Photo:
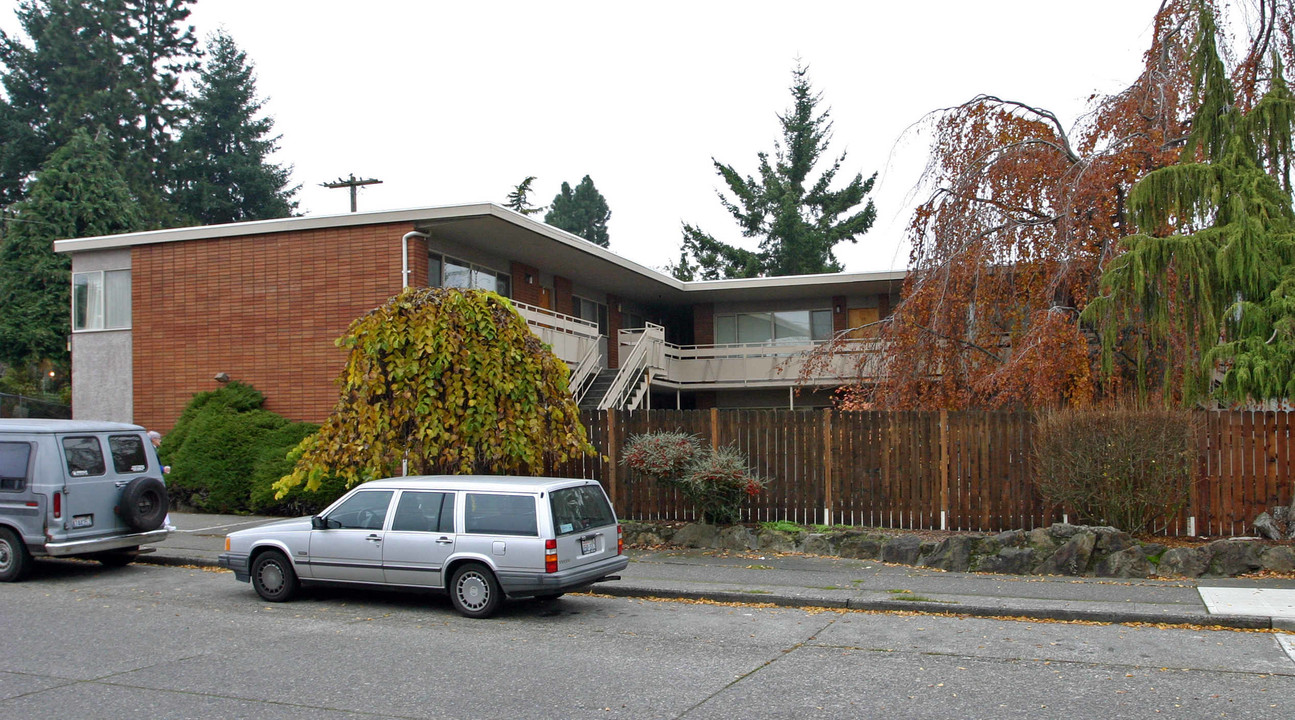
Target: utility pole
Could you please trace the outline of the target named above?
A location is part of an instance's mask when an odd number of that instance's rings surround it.
[[[357,211],[357,188],[364,185],[381,184],[382,180],[370,179],[357,180],[353,173],[349,175],[349,179],[342,179],[329,183],[322,183],[321,186],[326,188],[333,189],[345,187],[349,187],[350,191],[350,211],[353,213]]]

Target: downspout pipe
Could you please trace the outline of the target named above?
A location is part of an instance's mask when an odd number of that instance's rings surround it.
[[[402,267],[401,276],[403,289],[409,287],[409,278],[410,272],[408,258],[408,241],[412,238],[416,237],[424,239],[429,239],[429,234],[418,231],[411,231],[402,236]]]

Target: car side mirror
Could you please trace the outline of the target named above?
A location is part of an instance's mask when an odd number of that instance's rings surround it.
[[[312,517],[311,520],[312,529],[320,530],[327,528],[327,521],[322,517],[317,515]]]

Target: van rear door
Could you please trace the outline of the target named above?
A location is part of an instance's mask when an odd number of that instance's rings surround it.
[[[554,535],[557,539],[559,572],[614,557],[619,554],[617,522],[613,509],[600,485],[595,483],[557,489],[549,492],[549,498]]]
[[[119,483],[124,485],[129,479],[118,476],[109,461],[110,456],[104,445],[106,438],[92,434],[59,436],[59,443],[63,458],[65,477],[61,522],[68,540],[88,539],[105,534],[131,532],[116,510],[120,494]]]

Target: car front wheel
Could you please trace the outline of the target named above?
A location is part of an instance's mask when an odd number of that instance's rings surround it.
[[[491,616],[498,608],[502,601],[502,591],[493,573],[485,566],[475,563],[469,563],[461,566],[454,572],[449,589],[451,598],[455,607],[462,615],[472,618],[485,618]]]
[[[264,599],[271,602],[286,602],[295,595],[299,586],[299,581],[289,561],[282,553],[275,551],[267,551],[256,557],[251,569],[251,581],[256,592]]]
[[[25,546],[20,537],[8,528],[0,528],[0,582],[14,582],[22,579],[30,568],[31,559]]]

